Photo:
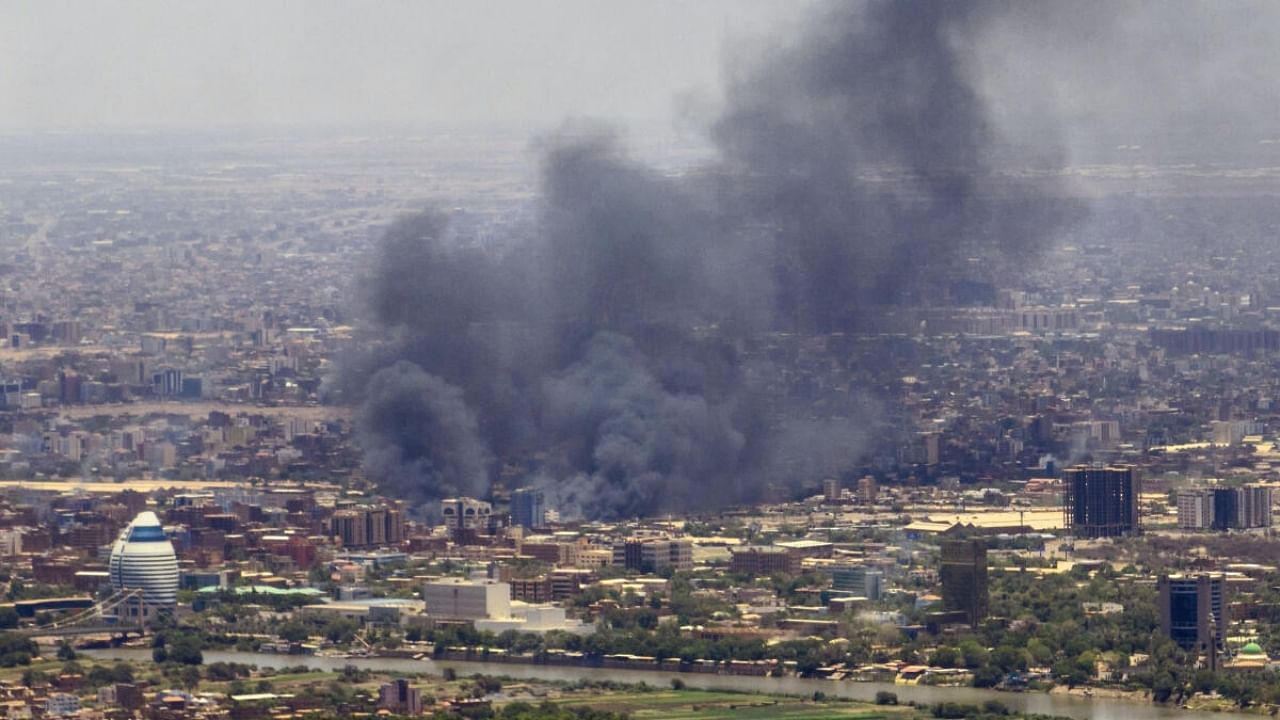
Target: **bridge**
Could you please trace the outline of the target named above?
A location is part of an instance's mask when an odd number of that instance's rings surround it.
[[[140,602],[144,591],[140,589],[124,589],[80,612],[46,625],[19,628],[9,631],[30,637],[61,637],[79,635],[119,634],[126,636],[131,633],[145,634],[145,625],[140,615],[136,620],[115,615],[115,611],[123,605],[132,601]]]

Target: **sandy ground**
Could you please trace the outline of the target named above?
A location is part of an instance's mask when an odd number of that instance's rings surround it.
[[[228,403],[215,401],[189,402],[156,402],[147,402],[73,406],[48,409],[53,413],[62,417],[77,419],[103,415],[112,416],[139,416],[156,413],[187,415],[191,417],[207,416],[211,411],[221,411],[233,416],[241,413],[265,415],[275,417],[299,417],[310,420],[346,419],[352,414],[349,408],[340,406],[303,405],[270,407],[247,404]]]

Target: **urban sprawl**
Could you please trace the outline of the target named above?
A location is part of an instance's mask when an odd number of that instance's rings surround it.
[[[460,242],[492,249],[533,217],[532,174],[519,141],[465,136],[350,138],[348,142],[138,135],[92,153],[60,140],[0,172],[0,628],[0,717],[201,718],[419,716],[517,717],[515,706],[580,718],[601,687],[527,678],[522,667],[604,669],[675,692],[710,677],[796,678],[826,680],[805,702],[838,718],[842,688],[878,681],[884,712],[906,712],[913,686],[930,685],[1274,712],[1280,705],[1280,581],[1273,492],[1280,482],[1280,247],[1273,240],[1280,213],[1248,175],[1137,171],[1124,164],[1080,168],[1096,197],[1090,222],[1016,277],[947,286],[870,333],[759,332],[741,349],[744,364],[768,360],[773,421],[818,432],[850,428],[846,453],[788,458],[760,504],[603,521],[558,504],[555,488],[526,482],[527,458],[503,458],[486,495],[417,501],[390,493],[365,474],[353,411],[326,391],[343,358],[375,342],[351,310],[373,242],[390,221],[429,202],[445,209]],[[697,151],[657,140],[642,151],[677,169]],[[359,664],[374,657],[420,664],[385,670]],[[708,708],[752,701],[705,699]],[[597,716],[626,716],[625,702]]]

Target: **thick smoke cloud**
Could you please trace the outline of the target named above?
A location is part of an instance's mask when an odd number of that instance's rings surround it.
[[[885,305],[938,293],[945,270],[974,252],[1011,260],[1027,258],[1044,246],[1072,210],[1045,198],[1047,187],[1029,186],[996,174],[992,166],[999,141],[968,65],[979,31],[1011,6],[992,2],[909,2],[839,3],[821,11],[802,40],[777,50],[730,81],[727,110],[712,132],[742,192],[741,209],[778,228],[776,288],[780,323],[800,330],[828,331],[876,325]]]
[[[548,426],[555,437],[565,438],[566,481],[548,486],[559,507],[578,510],[590,517],[631,516],[652,512],[655,508],[706,507],[750,494],[747,489],[734,486],[750,473],[749,424],[742,423],[734,398],[721,399],[709,394],[673,391],[649,370],[646,358],[630,339],[604,332],[592,339],[583,359],[546,383]]]
[[[1044,188],[998,173],[991,162],[998,141],[967,63],[978,32],[998,9],[992,4],[905,1],[828,6],[794,42],[768,53],[730,78],[723,115],[710,131],[722,157],[700,171],[676,180],[630,159],[609,131],[577,128],[545,141],[540,224],[528,240],[501,256],[461,247],[439,215],[428,213],[393,224],[382,241],[366,300],[373,323],[385,336],[374,351],[350,363],[346,387],[362,405],[362,433],[369,475],[392,492],[423,501],[462,492],[480,494],[501,466],[510,477],[547,488],[562,508],[600,519],[712,507],[761,499],[771,483],[817,480],[783,470],[813,466],[797,457],[857,459],[862,435],[849,423],[791,414],[772,390],[777,371],[752,351],[764,331],[826,332],[876,329],[884,325],[887,306],[925,301],[951,277],[955,260],[977,255],[1018,258],[1034,253],[1071,214],[1041,199]]]
[[[379,479],[384,489],[407,499],[420,502],[443,495],[473,495],[484,491],[488,483],[488,456],[478,435],[476,419],[464,401],[462,391],[406,360],[376,371],[369,380],[364,404],[357,420],[364,452],[365,472]]]

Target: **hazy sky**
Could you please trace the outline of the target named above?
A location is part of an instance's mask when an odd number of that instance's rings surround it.
[[[817,0],[232,0],[177,2],[166,0],[0,0],[0,129],[113,129],[133,127],[308,126],[377,126],[515,131],[532,136],[576,117],[611,121],[633,130],[665,130],[696,117],[690,128],[714,117],[726,66],[740,73],[768,55],[757,51],[761,43],[792,43]],[[1163,136],[1171,147],[1234,144],[1246,149],[1280,137],[1280,5],[1273,0],[1076,0],[1061,2],[992,0],[983,26],[962,39],[971,78],[988,103],[990,118],[1013,142],[1038,144],[1045,137],[1064,147],[1150,145]]]
[[[757,36],[795,21],[806,3],[793,0],[448,0],[403,2],[261,1],[172,2],[165,0],[106,2],[0,0],[0,127],[22,129],[283,124],[402,124],[485,125],[532,129],[553,125],[565,116],[590,116],[640,125],[669,126],[679,97],[715,91],[727,37]]]

